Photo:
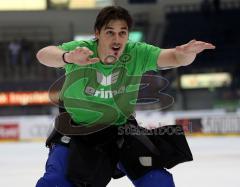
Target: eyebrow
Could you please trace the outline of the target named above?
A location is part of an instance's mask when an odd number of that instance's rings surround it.
[[[104,30],[111,29],[109,30],[114,30],[114,28],[110,26],[106,26]],[[127,27],[121,27],[121,30],[128,30]]]

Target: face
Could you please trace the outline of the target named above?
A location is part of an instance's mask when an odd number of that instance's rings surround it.
[[[111,20],[108,24],[102,27],[100,31],[96,31],[95,35],[98,40],[98,50],[99,56],[102,61],[106,63],[111,63],[120,57],[125,47],[126,43],[128,39],[128,27],[126,22],[122,20]]]

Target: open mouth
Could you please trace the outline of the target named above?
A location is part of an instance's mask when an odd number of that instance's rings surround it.
[[[118,51],[120,50],[120,46],[114,46],[113,45],[112,50],[117,52]]]
[[[119,52],[121,48],[120,46],[112,46],[112,51],[113,49],[114,56],[118,56],[119,54]]]

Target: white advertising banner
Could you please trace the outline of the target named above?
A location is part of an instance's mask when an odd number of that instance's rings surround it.
[[[191,126],[192,133],[193,132],[205,134],[240,134],[240,114],[236,113],[210,112],[197,111],[193,112],[171,112],[165,113],[157,111],[136,111],[136,118],[140,126],[150,129],[156,128],[162,126],[170,125],[174,125],[178,123],[184,126],[188,121]],[[55,116],[49,116],[24,116],[14,117],[12,116],[0,117],[0,140],[32,140],[45,139],[51,131],[53,127]]]
[[[17,124],[19,129],[19,139],[22,140],[41,139],[46,138],[50,131],[51,131],[54,119],[54,117],[52,116],[26,116],[16,117],[12,117],[8,116],[10,117],[1,117],[0,120],[0,126],[5,126],[9,124]]]
[[[208,116],[202,118],[202,132],[205,133],[221,133],[219,134],[226,133],[240,133],[240,115],[233,114],[229,114],[229,115]]]

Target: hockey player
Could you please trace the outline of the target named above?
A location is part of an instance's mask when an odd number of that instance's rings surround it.
[[[56,128],[47,140],[47,146],[51,149],[46,165],[46,171],[44,175],[37,183],[37,187],[105,187],[111,179],[127,175],[134,185],[138,187],[175,187],[172,176],[166,169],[182,162],[191,160],[191,153],[182,133],[173,137],[161,136],[157,134],[137,136],[133,134],[127,135],[120,133],[118,129],[131,127],[140,130],[144,130],[138,126],[135,119],[131,117],[134,110],[134,106],[137,96],[136,92],[129,91],[129,86],[140,83],[141,77],[147,71],[165,67],[174,67],[187,66],[193,62],[197,54],[207,49],[215,49],[214,44],[193,40],[185,44],[169,49],[164,49],[144,43],[136,43],[128,40],[129,32],[132,26],[132,19],[127,10],[117,6],[110,6],[102,9],[96,19],[94,27],[95,39],[86,41],[73,41],[57,46],[49,46],[40,50],[37,54],[38,61],[47,66],[64,68],[66,72],[66,78],[60,96],[60,104],[61,114],[55,119]]]

